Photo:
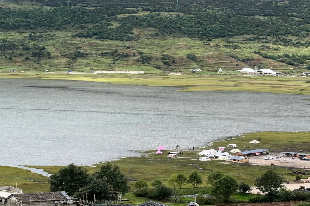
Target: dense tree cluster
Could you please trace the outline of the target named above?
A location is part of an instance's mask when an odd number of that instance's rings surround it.
[[[93,200],[94,196],[98,200],[113,200],[117,199],[117,194],[116,196],[114,192],[125,193],[129,191],[128,180],[125,175],[120,172],[118,166],[108,163],[101,166],[98,171],[88,175],[88,171],[84,167],[71,164],[65,167],[60,169],[58,173],[54,174],[50,177],[50,191],[66,191],[70,196],[77,197],[89,200]]]

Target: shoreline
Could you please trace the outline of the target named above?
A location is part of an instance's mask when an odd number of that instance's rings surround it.
[[[107,74],[103,75],[89,74],[77,74],[55,73],[30,72],[20,73],[0,73],[0,79],[29,79],[52,80],[81,81],[100,82],[116,84],[131,85],[173,87],[180,88],[178,91],[241,91],[270,93],[283,94],[310,95],[310,82],[307,77],[293,77],[255,76],[233,75],[235,76],[215,75],[169,75],[147,74]]]

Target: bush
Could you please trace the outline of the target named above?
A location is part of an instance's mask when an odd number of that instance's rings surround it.
[[[196,198],[196,202],[200,205],[215,205],[217,203],[217,199],[213,196],[211,196],[203,197],[202,195],[198,195]]]
[[[134,193],[136,197],[147,197],[149,192],[149,188],[148,187],[145,187],[141,188]]]
[[[148,198],[154,199],[157,200],[163,200],[171,197],[173,193],[173,189],[169,187],[162,185],[157,187],[156,187],[153,189],[149,190],[148,194]]]
[[[297,204],[296,206],[310,206],[310,203],[302,202],[304,203]]]
[[[239,184],[238,190],[243,193],[245,193],[251,190],[251,187],[247,184],[243,182]]]
[[[293,191],[295,198],[295,200],[300,201],[306,201],[310,200],[310,193],[302,191],[295,191],[294,193]]]
[[[298,181],[302,179],[302,175],[296,175],[295,180]]]
[[[269,202],[269,198],[266,196],[257,196],[259,197],[250,198],[249,201],[251,203],[256,203]]]
[[[289,190],[283,188],[279,190],[278,197],[277,199],[280,201],[291,201],[295,199],[295,196],[293,192]]]

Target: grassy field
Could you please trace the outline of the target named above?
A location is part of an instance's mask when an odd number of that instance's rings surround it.
[[[252,76],[230,75],[204,75],[200,74],[190,75],[152,75],[148,74],[144,75],[116,74],[66,74],[65,72],[61,73],[35,72],[28,72],[24,73],[0,73],[0,78],[19,78],[42,79],[72,80],[81,81],[86,81],[103,82],[117,84],[129,84],[153,86],[176,86],[178,91],[239,91],[262,92],[266,92],[287,94],[310,95],[310,80],[306,77],[284,77],[262,76]]]

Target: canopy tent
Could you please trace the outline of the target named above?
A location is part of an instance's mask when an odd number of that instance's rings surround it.
[[[257,140],[253,140],[248,143],[252,143],[257,144],[261,142]]]
[[[229,152],[234,153],[242,152],[238,149],[233,149]]]
[[[156,149],[159,150],[167,150],[162,146],[160,146]]]
[[[162,151],[159,150],[155,153],[158,154],[162,154]]]
[[[219,151],[224,151],[225,149],[225,147],[218,147],[219,149]]]

